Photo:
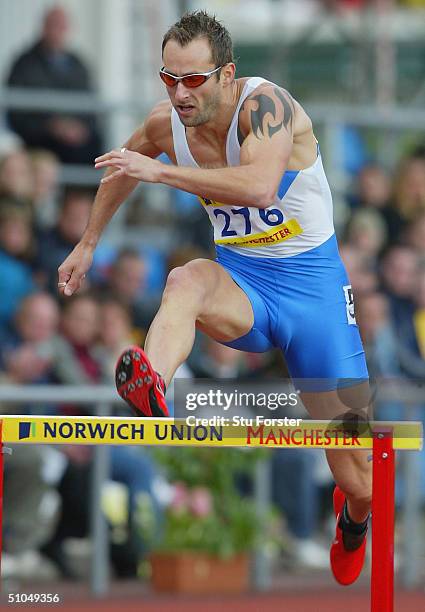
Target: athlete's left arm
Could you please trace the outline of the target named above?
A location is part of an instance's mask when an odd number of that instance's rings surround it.
[[[240,112],[238,138],[242,141],[239,166],[214,169],[207,169],[167,165],[130,150],[123,153],[111,152],[98,159],[97,167],[108,166],[115,166],[117,175],[126,174],[142,181],[163,183],[221,203],[266,208],[272,203],[291,154],[293,139],[293,128],[295,109],[293,100],[287,92],[270,83],[265,83],[253,92],[245,101]],[[114,179],[115,172],[102,180],[106,182]]]

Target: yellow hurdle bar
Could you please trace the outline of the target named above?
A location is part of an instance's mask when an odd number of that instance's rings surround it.
[[[79,417],[8,415],[2,415],[2,443],[7,444],[81,444],[86,445],[113,444],[158,446],[162,445],[187,446],[285,448],[356,449],[373,449],[373,433],[374,429],[393,431],[393,449],[398,450],[421,450],[423,442],[423,428],[421,422],[395,422],[373,421],[356,425],[339,421],[316,421],[296,419],[265,419],[259,416],[244,420],[243,424],[227,423],[220,417],[202,419],[191,416],[183,419],[132,418],[83,416]]]

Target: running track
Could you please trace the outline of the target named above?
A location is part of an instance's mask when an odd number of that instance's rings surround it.
[[[68,603],[64,601],[57,607],[53,605],[47,607],[51,610],[57,609],[62,612],[205,612],[370,612],[368,592],[356,592],[343,590],[339,593],[327,590],[305,594],[285,592],[264,595],[254,594],[238,597],[217,598],[199,597],[194,598],[182,597],[143,595],[139,598],[130,597],[110,598],[104,601],[83,600],[79,599]],[[425,609],[425,592],[413,592],[411,593],[397,593],[395,611],[406,612],[419,612]],[[9,610],[17,609],[42,610],[46,611],[47,606],[8,606]]]

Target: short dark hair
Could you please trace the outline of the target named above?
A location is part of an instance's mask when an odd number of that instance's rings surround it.
[[[185,13],[178,22],[171,26],[164,36],[162,46],[162,54],[166,45],[170,40],[174,40],[184,47],[192,41],[198,38],[207,38],[211,49],[212,59],[216,67],[221,66],[234,61],[233,54],[233,44],[229,32],[215,17],[210,15],[205,11],[197,11]]]

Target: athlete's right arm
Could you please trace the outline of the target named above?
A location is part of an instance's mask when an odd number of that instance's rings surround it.
[[[58,269],[59,291],[68,297],[80,288],[82,280],[91,265],[94,251],[104,229],[114,214],[138,184],[138,180],[125,175],[116,180],[105,184],[101,183],[97,192],[86,229],[80,241]],[[136,130],[123,146],[129,150],[138,152],[153,158],[161,154],[162,150],[158,143],[162,143],[164,137],[163,130],[168,124],[164,119],[169,111],[169,104],[159,103],[153,110],[142,126]],[[104,176],[110,174],[113,170],[108,169]]]

